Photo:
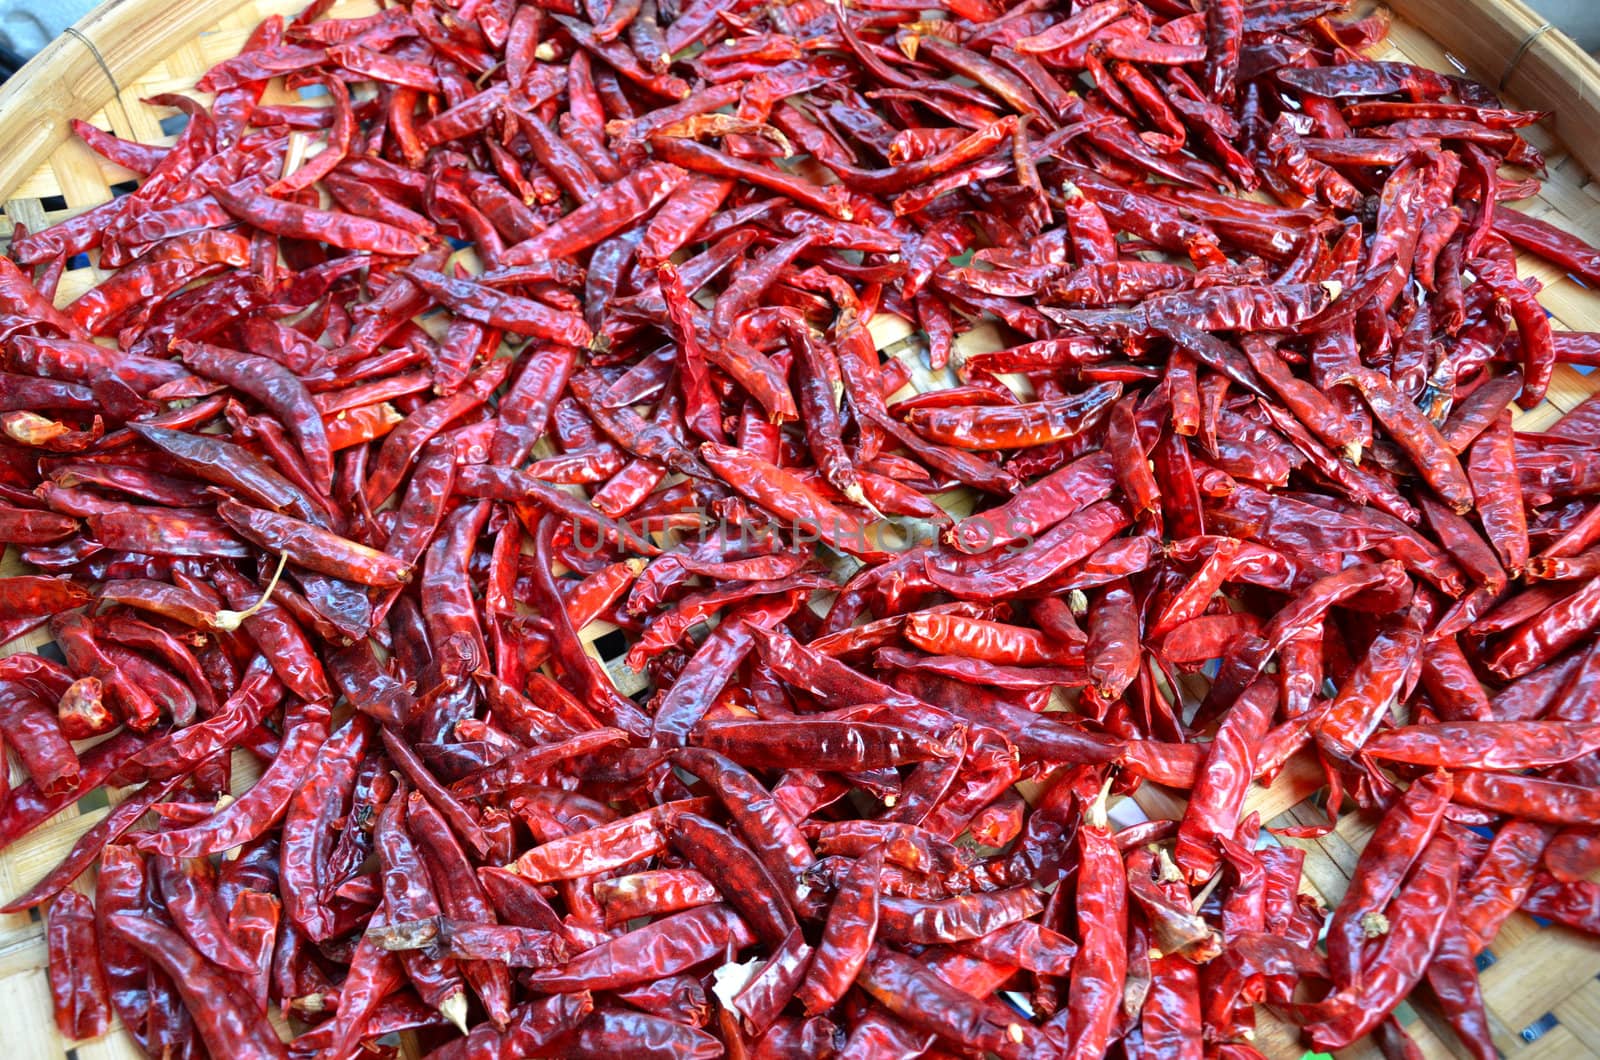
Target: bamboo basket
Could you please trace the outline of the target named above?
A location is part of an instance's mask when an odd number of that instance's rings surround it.
[[[214,63],[234,55],[261,18],[300,11],[305,0],[109,0],[49,46],[0,90],[0,207],[7,220],[37,230],[130,190],[136,175],[103,160],[69,135],[68,119],[80,117],[125,138],[170,144],[172,110],[141,103],[142,98],[169,92],[192,93],[195,80]],[[1523,132],[1549,158],[1550,174],[1541,194],[1521,208],[1593,242],[1600,239],[1600,110],[1600,64],[1518,0],[1390,0],[1396,19],[1376,58],[1401,59],[1444,71],[1468,71],[1519,106],[1553,111],[1553,119]],[[1479,963],[1496,1046],[1508,1060],[1600,1058],[1600,941],[1516,913]],[[8,1060],[136,1060],[141,1054],[117,1023],[101,1038],[73,1043],[60,1037],[51,1015],[43,918],[36,912],[0,917],[0,1037]],[[97,791],[0,854],[0,896],[18,894],[42,876],[119,797]],[[1352,812],[1320,841],[1285,840],[1307,849],[1302,889],[1330,905],[1338,902],[1375,820]],[[1311,824],[1327,818],[1317,800],[1322,775],[1311,761],[1293,760],[1270,788],[1255,787],[1247,804],[1269,827]],[[1600,330],[1600,295],[1541,261],[1523,256],[1519,270],[1545,283],[1540,298],[1557,329]],[[1600,388],[1600,377],[1559,367],[1545,403],[1517,417],[1518,429],[1540,431]],[[1453,1036],[1428,1013],[1401,1006],[1401,1021],[1429,1058],[1454,1056]],[[879,318],[872,327],[880,348],[907,358],[916,384],[935,385],[906,339],[912,330],[904,321]],[[1274,1060],[1307,1056],[1293,1029],[1261,1009],[1256,1046]],[[643,684],[604,638],[612,627],[596,622],[582,636],[625,695]],[[1182,808],[1168,793],[1148,787],[1136,796],[1135,816],[1176,817]],[[88,263],[64,273],[57,300],[66,305],[102,276]],[[376,0],[337,0],[331,17],[354,17],[377,10]],[[0,654],[35,648],[47,638],[37,632],[0,649]],[[235,767],[235,785],[247,788],[256,775],[242,754]],[[999,338],[980,329],[962,338],[967,353]],[[1339,1056],[1364,1060],[1380,1054],[1363,1041]],[[299,101],[275,83],[264,102]],[[0,573],[21,573],[21,563],[7,551]],[[92,892],[92,869],[76,885]]]

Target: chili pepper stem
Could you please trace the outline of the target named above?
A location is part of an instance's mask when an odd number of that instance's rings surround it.
[[[1086,820],[1090,827],[1105,829],[1109,826],[1107,810],[1107,802],[1111,788],[1115,780],[1115,775],[1109,775],[1087,809]]]
[[[466,1021],[468,1004],[465,992],[459,990],[439,1003],[438,1008],[442,1015],[464,1034],[469,1033]]]
[[[1182,882],[1183,876],[1181,871],[1173,860],[1169,852],[1164,848],[1158,848],[1157,853],[1162,883],[1177,883]]]
[[[850,483],[842,492],[852,503],[869,511],[877,520],[886,518],[883,513],[870,502],[860,485],[856,483]]]
[[[1192,907],[1197,912],[1201,909],[1214,890],[1220,885],[1223,875],[1220,869],[1214,873],[1210,879],[1194,897]]]
[[[225,609],[216,611],[211,621],[214,628],[226,632],[235,631],[248,619],[254,616],[269,600],[277,586],[287,562],[287,553],[281,551],[276,569],[265,590],[257,602],[241,612]]]

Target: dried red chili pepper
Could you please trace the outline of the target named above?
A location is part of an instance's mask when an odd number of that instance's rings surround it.
[[[287,1057],[286,1049],[263,1015],[253,1012],[253,1004],[232,979],[214,969],[176,933],[158,924],[118,912],[107,919],[112,933],[141,951],[170,976],[195,1020],[196,1028],[209,1049],[224,1051],[232,1049],[266,1057]]]
[[[233,501],[223,501],[218,507],[218,514],[242,536],[268,551],[284,554],[299,565],[359,584],[386,587],[404,583],[411,578],[410,568],[392,557],[308,523],[261,509],[254,509]]]
[[[83,894],[69,888],[62,891],[51,904],[47,914],[47,938],[49,953],[49,979],[57,1026],[64,1037],[74,1040],[94,1038],[105,1032],[111,1016],[107,981],[96,944],[93,906]]]
[[[1338,1048],[1370,1031],[1392,1010],[1426,970],[1453,911],[1458,873],[1456,844],[1446,835],[1437,835],[1421,855],[1405,888],[1401,889],[1389,907],[1386,932],[1365,969],[1360,987],[1342,989],[1317,1006],[1319,1014],[1306,1028],[1318,1046]]]
[[[1592,895],[1539,876],[1533,848],[1554,833],[1548,868],[1575,876],[1591,854],[1596,707],[1582,689],[1596,656],[1600,464],[1588,455],[1587,404],[1539,436],[1511,429],[1508,402],[1537,400],[1555,363],[1598,361],[1588,336],[1553,335],[1510,245],[1591,277],[1594,248],[1500,205],[1536,190],[1497,171],[1540,161],[1486,91],[1408,64],[1339,60],[1377,41],[1381,21],[1331,22],[1337,4],[1001,6],[963,0],[945,13],[633,1],[522,9],[497,0],[328,20],[325,4],[263,26],[207,79],[212,105],[161,96],[189,120],[174,147],[147,148],[78,126],[92,148],[145,178],[133,194],[13,242],[33,273],[1,265],[0,537],[45,574],[0,583],[10,637],[49,623],[66,661],[7,664],[0,729],[29,776],[0,806],[5,842],[104,781],[143,783],[14,908],[55,896],[103,850],[101,927],[114,1008],[150,1051],[181,1055],[198,1035],[172,979],[106,925],[141,913],[240,974],[237,1010],[338,1008],[293,1051],[339,1053],[394,1029],[459,1024],[443,1055],[512,1051],[897,1055],[943,1049],[1098,1054],[1137,1027],[1147,1051],[1240,1053],[1253,1001],[1270,1000],[1328,1044],[1369,1030],[1392,1052],[1408,1048],[1390,1013],[1437,942],[1428,986],[1471,1049],[1485,1049],[1468,950],[1519,903],[1592,928]],[[1294,854],[1251,851],[1246,789],[1321,753],[1329,805],[1390,806],[1333,922],[1322,968]],[[1104,766],[1187,793],[1183,817],[1107,838],[1093,794]],[[1506,816],[1450,930],[1439,823]],[[744,949],[763,964],[714,1023],[696,974]],[[53,305],[69,256],[97,248],[104,278],[64,312]],[[329,108],[261,103],[276,76],[327,89]],[[953,360],[964,385],[930,389],[894,318],[909,320],[936,374]],[[174,859],[242,845],[216,889]],[[264,779],[217,808],[239,749],[264,761]],[[1219,666],[1193,715],[1170,688],[1214,660]],[[1004,986],[1032,986],[1035,1016],[1020,1018],[994,1000]],[[362,716],[325,738],[335,690]],[[1177,871],[1216,889],[1197,911]],[[464,240],[489,271],[450,268]],[[1015,786],[1059,772],[1033,805]],[[302,160],[288,130],[326,145]],[[1077,709],[1046,709],[1059,684]]]
[[[384,998],[394,992],[401,984],[402,975],[397,958],[363,935],[351,956],[348,974],[339,987],[338,996],[339,1003],[334,1019],[330,1021],[332,1042],[324,1051],[327,1055],[344,1055],[357,1045],[367,1022]]]
[[[327,736],[328,712],[326,707],[308,705],[303,709],[301,720],[285,735],[282,751],[268,770],[246,795],[196,825],[174,831],[141,835],[135,843],[139,848],[171,857],[201,857],[237,846],[262,834],[276,823]]]
[[[452,1060],[501,1054],[529,1054],[570,1040],[570,1035],[582,1025],[593,1011],[593,997],[586,991],[554,995],[518,1006],[503,1031],[488,1024],[479,1024],[464,1038],[448,1043],[435,1052],[442,1058]]]
[[[1117,1017],[1127,972],[1127,885],[1121,855],[1106,825],[1104,791],[1094,792],[1095,774],[1085,773],[1074,784],[1083,815],[1078,834],[1079,857],[1077,922],[1080,939],[1072,970],[1072,988],[1067,1007],[1046,1025],[1046,1033],[1061,1047],[1088,1056],[1103,1052]]]
[[[542,989],[562,992],[615,989],[643,982],[649,982],[683,970],[701,962],[749,945],[753,937],[740,919],[725,904],[712,904],[669,916],[577,954],[560,970],[536,971],[529,976],[530,984]]]
[[[913,1026],[949,1040],[965,1048],[993,1052],[1002,1057],[1026,1055],[1024,1046],[1036,1039],[1022,1023],[1015,1020],[1009,1010],[995,1002],[989,1008],[924,969],[917,961],[878,946],[859,980],[863,988],[884,1007]]]
[[[1463,881],[1458,909],[1460,926],[1469,952],[1476,954],[1493,942],[1502,923],[1516,909],[1531,883],[1540,857],[1555,830],[1548,825],[1527,821],[1514,821],[1497,835],[1469,880]]]
[[[404,825],[404,800],[397,794],[379,815],[376,847],[382,869],[385,909],[394,916],[406,920],[439,915],[439,907],[433,893],[428,874]],[[406,973],[423,1001],[437,1009],[459,1027],[464,1027],[467,1001],[463,981],[451,963],[407,950],[400,955]]]
[[[495,917],[486,894],[444,816],[419,793],[413,793],[407,800],[407,822],[445,913],[466,921],[493,924]],[[510,993],[508,970],[504,964],[493,960],[474,959],[462,962],[462,973],[479,997],[494,1024],[502,1028],[509,1021]]]
[[[773,768],[818,768],[851,772],[951,756],[955,750],[912,729],[876,723],[799,719],[769,722],[709,721],[702,726],[694,742],[755,766]]]
[[[1364,849],[1346,894],[1330,920],[1327,945],[1330,966],[1338,982],[1358,983],[1363,975],[1361,962],[1362,942],[1369,932],[1376,933],[1376,921],[1409,869],[1437,832],[1454,788],[1447,774],[1430,774],[1417,781],[1384,817],[1377,831]]]
[[[524,854],[515,864],[513,871],[535,882],[586,876],[633,863],[665,849],[667,841],[661,827],[669,815],[679,810],[694,811],[705,807],[706,800],[687,800],[677,803],[667,803],[642,813],[621,818],[571,836],[552,840]]]

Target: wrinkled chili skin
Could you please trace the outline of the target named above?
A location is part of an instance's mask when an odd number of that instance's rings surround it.
[[[824,927],[822,937],[797,995],[809,1015],[829,1009],[843,995],[865,964],[876,935],[879,897],[877,876],[882,866],[881,852],[873,851],[858,862],[851,873],[837,890]]]
[[[726,947],[742,948],[753,938],[727,905],[717,904],[677,914],[621,936],[575,957],[564,969],[533,973],[531,984],[554,990],[587,989],[611,989],[650,981],[681,970],[724,951]]]
[[[240,388],[267,406],[299,443],[314,483],[326,494],[331,485],[331,461],[322,416],[311,401],[303,383],[281,366],[267,358],[241,354],[217,347],[198,345],[181,346],[187,364],[197,371]]]
[[[1364,850],[1344,899],[1334,912],[1328,935],[1329,965],[1340,982],[1360,982],[1360,959],[1364,928],[1361,920],[1371,914],[1379,913],[1401,883],[1404,874],[1438,830],[1454,789],[1448,775],[1434,773],[1413,785],[1404,798],[1391,809]]]
[[[111,930],[145,953],[169,975],[182,993],[196,1022],[197,1029],[209,1048],[217,1050],[240,1049],[251,1055],[270,1057],[287,1057],[286,1050],[263,1016],[251,1011],[251,1006],[229,979],[206,964],[199,954],[171,929],[118,913],[110,918]]]
[[[48,912],[47,935],[49,954],[49,980],[57,1025],[63,1036],[75,1040],[97,1037],[105,1031],[111,1015],[107,980],[95,941],[93,905],[79,892],[67,888],[52,902]]]
[[[1464,934],[1457,925],[1447,924],[1426,974],[1427,985],[1458,1038],[1474,1057],[1485,1060],[1496,1053],[1472,954]]]
[[[1411,1049],[1396,1008],[1433,1006],[1475,1057],[1493,1052],[1474,960],[1517,909],[1596,934],[1600,648],[1600,400],[1540,423],[1512,417],[1559,384],[1556,366],[1600,363],[1595,335],[1558,332],[1517,252],[1596,282],[1600,251],[1519,209],[1544,161],[1518,130],[1539,120],[1463,77],[1365,57],[1388,24],[1330,0],[1029,4],[958,0],[938,9],[690,0],[416,2],[344,19],[324,4],[264,22],[199,82],[209,97],[154,96],[186,122],[172,144],[142,146],[78,122],[75,134],[138,187],[38,232],[19,229],[0,268],[0,537],[23,567],[0,580],[0,643],[43,630],[57,646],[0,658],[0,740],[19,770],[0,784],[0,846],[104,785],[123,789],[9,911],[45,905],[52,1003],[63,1033],[99,1034],[112,1013],[150,1055],[346,1056],[408,1030],[435,1056],[1246,1056],[1259,1003],[1321,1048]],[[1353,812],[1365,837],[1325,936],[1300,847],[1260,845],[1257,783],[1315,798],[1330,818],[1272,824],[1290,839],[1317,838]],[[1164,818],[1110,830],[1128,795]],[[93,907],[71,886],[99,859]]]
[[[1436,836],[1419,859],[1412,878],[1390,906],[1391,922],[1371,968],[1370,979],[1356,992],[1341,991],[1323,1004],[1331,1013],[1307,1027],[1315,1043],[1339,1048],[1338,1043],[1352,1041],[1370,1031],[1423,974],[1437,946],[1453,907],[1457,884],[1456,845],[1447,835]]]

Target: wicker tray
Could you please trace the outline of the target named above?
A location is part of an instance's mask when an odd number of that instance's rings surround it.
[[[7,218],[35,230],[109,199],[136,175],[104,161],[68,135],[67,119],[77,117],[142,142],[173,142],[163,122],[176,112],[139,101],[163,92],[189,92],[203,70],[238,52],[250,30],[265,16],[298,12],[305,0],[110,0],[34,59],[0,91],[0,206]],[[1600,65],[1517,0],[1391,0],[1397,16],[1380,58],[1404,59],[1440,70],[1467,69],[1520,105],[1554,111],[1553,121],[1524,132],[1550,159],[1550,175],[1542,193],[1523,208],[1592,242],[1600,239],[1600,139]],[[1600,942],[1517,913],[1479,964],[1496,1043],[1503,1056],[1517,1060],[1600,1058]],[[103,1038],[75,1043],[60,1038],[51,1016],[43,920],[36,912],[0,917],[0,1038],[7,1060],[133,1060],[141,1055],[116,1022]],[[0,854],[0,896],[18,894],[52,867],[81,833],[107,812],[107,793],[96,792]],[[1336,904],[1375,821],[1369,815],[1349,814],[1332,834],[1318,841],[1292,841],[1308,850],[1302,889]],[[1325,819],[1316,799],[1323,779],[1311,762],[1296,760],[1270,788],[1255,788],[1247,806],[1271,825],[1305,824]],[[1523,257],[1520,271],[1545,283],[1541,298],[1557,328],[1600,331],[1600,292],[1589,290],[1545,263]],[[1544,404],[1516,419],[1521,430],[1540,430],[1600,388],[1600,377],[1560,367]],[[1429,1057],[1451,1057],[1453,1037],[1423,1014],[1402,1006],[1401,1020]],[[1294,1030],[1261,1011],[1256,1045],[1275,1060],[1302,1057]],[[643,680],[597,644],[610,628],[597,622],[582,634],[625,695],[637,691]],[[87,265],[64,273],[58,297],[63,305],[100,280],[98,271]],[[1164,792],[1148,788],[1135,799],[1149,816],[1174,817],[1179,806]],[[889,349],[910,333],[908,324],[880,318],[873,326],[880,348]],[[375,0],[339,0],[331,15],[354,17],[376,10]],[[242,790],[255,780],[247,756],[238,757],[234,781]],[[45,638],[37,633],[0,649],[0,654],[37,647]],[[20,562],[9,550],[0,562],[0,574],[19,573]],[[1360,1042],[1341,1056],[1375,1058],[1376,1050]],[[967,351],[983,347],[982,329],[962,338]],[[274,87],[264,102],[288,101],[290,95]],[[925,372],[914,372],[914,383],[932,383]],[[92,872],[77,884],[92,891]]]

